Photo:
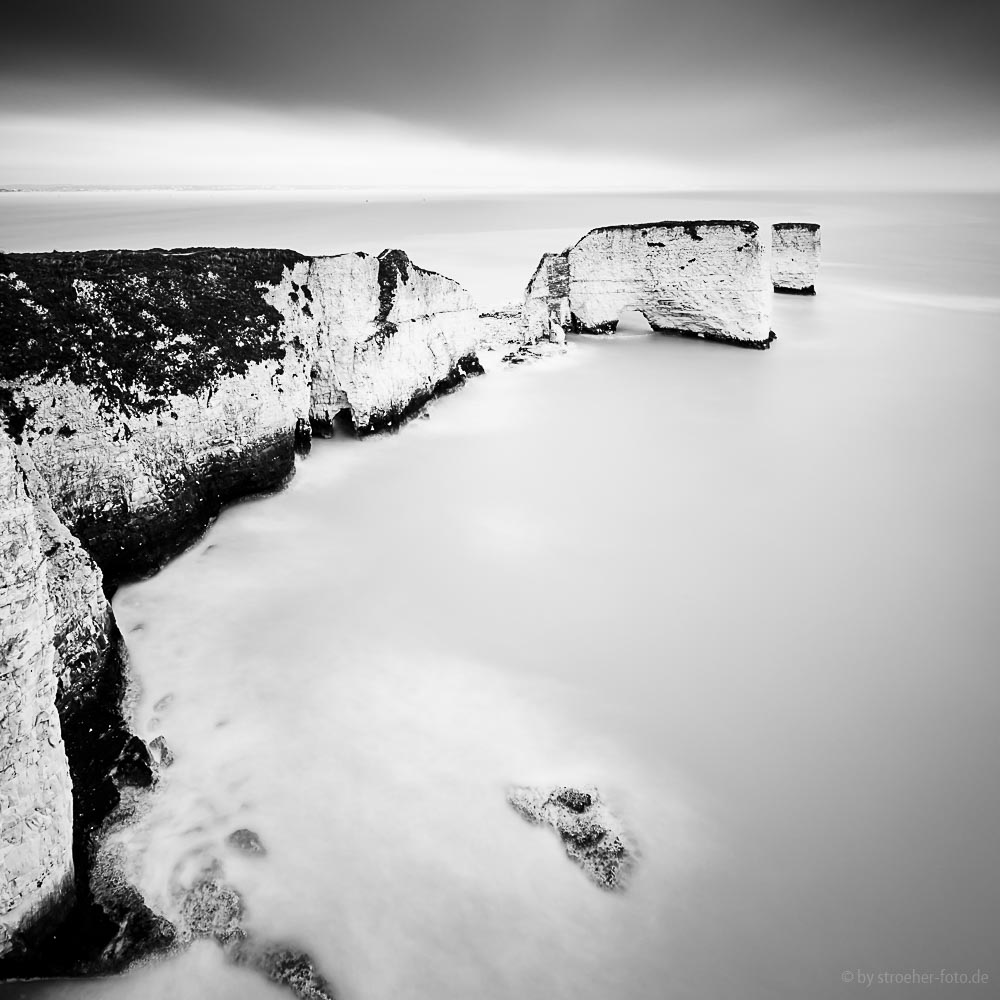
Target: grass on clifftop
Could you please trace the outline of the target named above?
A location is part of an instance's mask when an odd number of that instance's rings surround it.
[[[64,378],[89,390],[106,416],[124,416],[163,412],[170,396],[210,393],[224,377],[245,374],[250,365],[284,358],[280,313],[265,300],[258,283],[277,284],[284,269],[306,258],[288,250],[196,249],[178,250],[60,252],[41,254],[0,254],[0,380],[15,384],[25,378]]]

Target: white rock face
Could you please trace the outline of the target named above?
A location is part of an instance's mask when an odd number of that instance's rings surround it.
[[[55,633],[61,619],[49,595],[44,530],[40,529],[34,505],[25,488],[24,476],[11,441],[0,432],[0,776],[0,957],[16,948],[16,936],[69,902],[73,889],[71,782],[56,709]]]
[[[528,343],[524,309],[520,303],[508,305],[479,315],[480,330],[480,347],[492,351],[506,351],[512,346],[520,346]]]
[[[211,397],[176,396],[169,400],[170,410],[164,417],[141,415],[110,422],[99,413],[90,392],[69,383],[21,383],[23,397],[38,407],[38,414],[23,435],[60,519],[82,538],[105,566],[116,567],[131,562],[147,540],[151,557],[141,568],[153,568],[156,562],[155,522],[180,518],[195,505],[192,481],[243,461],[248,454],[291,441],[298,416],[304,419],[308,411],[308,387],[302,373],[275,374],[279,363],[252,366],[245,377],[226,378]]]
[[[565,342],[565,331],[571,327],[571,313],[569,295],[569,274],[568,251],[560,254],[544,254],[527,288],[524,309],[527,338],[530,343],[536,343],[544,339],[557,343]]]
[[[392,424],[443,386],[479,368],[475,356],[482,335],[478,312],[472,297],[455,281],[413,265],[402,251],[386,251],[377,258],[362,254],[300,259],[277,269],[275,282],[257,284],[261,297],[280,314],[281,359],[247,364],[244,373],[221,377],[209,392],[170,395],[162,412],[107,416],[88,389],[60,379],[34,377],[5,383],[33,412],[20,433],[45,483],[57,515],[85,544],[112,577],[155,568],[180,545],[193,539],[224,502],[274,486],[292,471],[294,446],[313,420],[320,429],[329,428],[337,413],[347,412],[362,432]],[[123,306],[94,279],[75,283],[76,294],[113,329]],[[182,324],[159,334],[176,345],[186,337]],[[137,277],[136,294],[148,294],[154,275]],[[0,279],[27,288],[17,274],[0,274]]]
[[[755,223],[743,221],[659,222],[594,229],[563,254],[545,255],[526,292],[525,311],[530,339],[556,338],[571,325],[564,320],[569,311],[576,332],[614,333],[621,311],[632,308],[643,314],[654,330],[695,335],[752,347],[766,347],[770,341],[770,300],[764,253]]]
[[[313,260],[308,283],[321,310],[317,339],[312,355],[312,418],[317,425],[330,424],[337,414],[349,408],[355,427],[364,431],[396,422],[403,413],[426,399],[453,374],[460,362],[476,354],[482,335],[478,309],[470,294],[453,280],[415,266],[402,251],[389,250],[374,258],[359,253]]]
[[[33,464],[26,448],[17,448],[17,457],[33,507],[45,564],[55,651],[54,668],[58,684],[57,701],[61,711],[72,707],[85,698],[103,670],[116,635],[116,627],[111,606],[104,594],[102,573],[74,535],[59,521],[48,499],[46,484]]]
[[[815,294],[815,282],[819,267],[821,245],[820,226],[813,223],[777,223],[772,228],[771,265],[771,279],[775,291],[803,294]]]

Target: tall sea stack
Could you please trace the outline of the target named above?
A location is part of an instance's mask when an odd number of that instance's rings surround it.
[[[815,282],[819,267],[821,243],[819,225],[814,223],[778,223],[772,226],[771,276],[774,292],[807,295],[815,295]]]

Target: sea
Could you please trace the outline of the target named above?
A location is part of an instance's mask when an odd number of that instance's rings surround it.
[[[402,247],[417,264],[457,278],[488,307],[519,300],[542,252],[563,249],[594,226],[673,219],[740,218],[821,223],[824,252],[815,297],[773,296],[774,345],[764,352],[654,334],[630,313],[614,337],[570,337],[565,352],[514,366],[496,365],[399,430],[373,438],[317,440],[285,490],[227,508],[200,540],[150,579],[120,588],[113,600],[138,690],[134,729],[147,740],[163,734],[175,757],[138,828],[124,836],[152,896],[213,861],[243,896],[251,933],[305,950],[342,1000],[772,1000],[995,996],[1000,976],[1000,445],[1000,196],[986,194],[717,192],[424,198],[313,191],[2,192],[0,246],[7,250],[273,245],[319,254]],[[274,1000],[291,994],[204,943],[116,978],[2,985],[3,1000]],[[504,799],[510,785],[595,785],[633,834],[640,856],[627,892],[602,891],[567,857],[554,831],[526,823]],[[240,827],[257,832],[267,854],[250,857],[225,842]]]

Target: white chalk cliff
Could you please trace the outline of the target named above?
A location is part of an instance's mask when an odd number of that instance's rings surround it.
[[[771,280],[775,291],[802,294],[814,294],[816,277],[819,269],[821,244],[820,226],[813,223],[777,223],[772,228],[771,263]]]
[[[482,335],[478,311],[470,295],[455,281],[413,265],[402,251],[387,251],[377,258],[361,253],[314,259],[288,254],[273,263],[271,280],[257,281],[257,294],[240,287],[250,309],[273,308],[269,357],[243,357],[210,331],[206,350],[234,354],[193,391],[169,393],[148,384],[126,386],[130,406],[111,405],[94,389],[116,365],[115,343],[125,325],[119,275],[112,269],[73,282],[72,303],[84,311],[84,320],[108,331],[107,364],[91,362],[85,378],[72,379],[43,369],[0,384],[13,394],[15,408],[24,414],[17,429],[47,485],[55,511],[114,578],[155,568],[169,552],[193,537],[226,501],[279,484],[292,470],[295,445],[308,444],[310,420],[320,433],[330,431],[334,418],[344,414],[363,433],[394,424],[436,392],[479,370],[475,355]],[[176,292],[182,309],[153,325],[153,333],[182,368],[196,352],[184,321],[191,313],[213,307],[213,295],[227,294],[226,282],[213,271],[222,254],[238,269],[242,251],[206,251],[203,265],[196,253],[185,255],[185,281],[195,289]],[[12,254],[6,269],[0,266],[0,292],[14,290],[44,325],[51,310],[40,288],[24,280],[25,263]],[[132,278],[125,291],[155,300],[154,277]],[[179,380],[170,372],[157,374],[170,385]],[[146,405],[159,394],[161,406]]]
[[[558,340],[566,332],[613,333],[623,310],[637,309],[656,331],[694,335],[751,347],[766,347],[770,342],[770,292],[763,250],[755,223],[743,221],[696,221],[651,223],[595,229],[563,253],[544,256],[526,292],[525,313],[529,340]]]
[[[315,427],[329,426],[338,414],[348,410],[356,427],[361,431],[389,425],[448,381],[462,363],[474,356],[482,339],[478,308],[471,295],[454,280],[415,266],[401,250],[390,250],[374,258],[361,253],[314,259],[309,266],[308,285],[318,308],[316,329],[310,340],[311,370],[311,416]]]
[[[70,763],[93,787],[76,789],[77,816],[92,834],[118,798],[109,777],[128,738],[108,664],[117,650],[117,631],[96,565],[77,539],[81,539],[113,582],[156,567],[199,533],[222,504],[280,483],[293,470],[295,450],[308,445],[310,417],[322,431],[343,414],[363,432],[394,424],[430,396],[476,372],[480,327],[476,304],[457,282],[414,266],[402,251],[311,259],[285,251],[207,251],[0,255],[0,347],[5,348],[0,366],[0,703],[4,712],[0,748],[0,957],[13,950],[73,895],[73,793],[62,733],[74,729]],[[90,732],[91,723],[117,730],[97,749],[104,733]]]
[[[72,814],[71,781],[56,708],[56,630],[62,627],[60,610],[50,594],[49,564],[46,554],[46,528],[40,524],[35,505],[26,488],[25,473],[12,442],[0,432],[0,958],[18,947],[20,937],[67,906],[73,895]]]

